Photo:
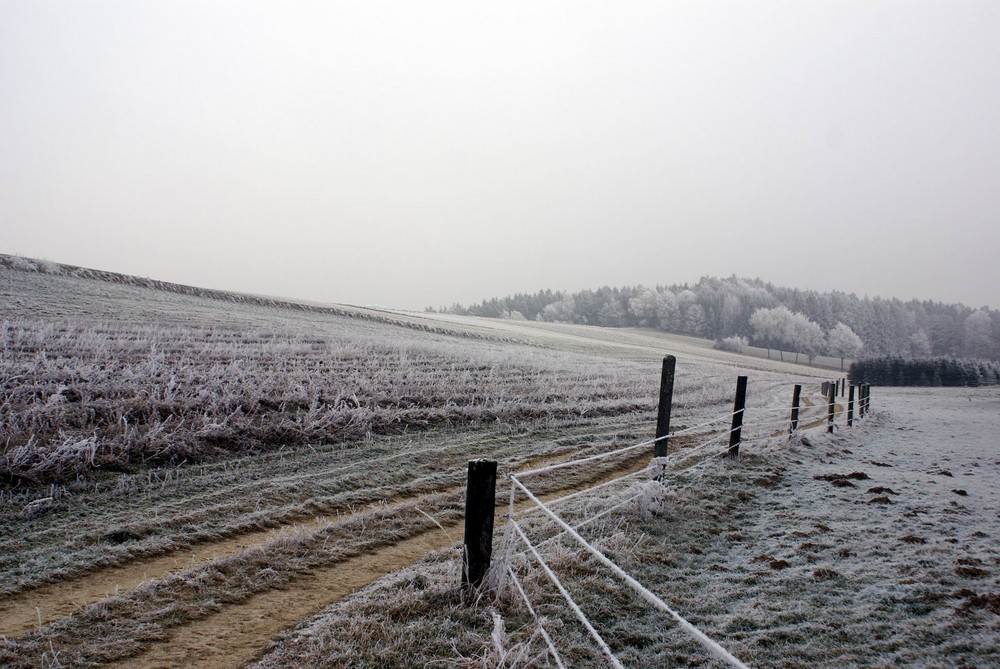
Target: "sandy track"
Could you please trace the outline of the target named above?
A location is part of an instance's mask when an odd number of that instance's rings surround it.
[[[462,522],[454,522],[430,529],[373,552],[317,569],[297,579],[287,589],[267,591],[202,619],[175,629],[166,639],[151,646],[146,652],[111,665],[112,667],[150,669],[182,666],[215,669],[239,667],[261,654],[271,640],[283,630],[318,612],[359,588],[374,582],[385,575],[414,564],[427,553],[455,545],[455,539],[461,536]],[[543,495],[544,500],[578,491],[609,480],[638,471],[648,464],[648,453],[633,459],[626,465],[608,474]],[[497,510],[497,527],[501,526],[506,509]]]
[[[315,613],[359,588],[369,584],[386,574],[414,563],[429,552],[450,546],[453,541],[439,529],[435,528],[375,552],[357,557],[313,572],[296,580],[291,588],[262,593],[239,605],[230,606],[207,618],[177,629],[164,641],[156,644],[143,654],[108,666],[146,669],[184,667],[220,668],[241,666],[261,653],[271,639],[282,630]],[[461,531],[459,522],[443,526],[454,537]]]
[[[49,584],[0,601],[0,618],[3,634],[14,637],[24,634],[42,624],[67,616],[84,607],[153,579],[158,579],[196,564],[236,553],[248,547],[267,543],[286,528],[276,528],[241,535],[237,537],[187,548],[149,560],[142,560],[84,575],[75,579]],[[328,520],[325,515],[293,526],[306,530],[320,526]]]

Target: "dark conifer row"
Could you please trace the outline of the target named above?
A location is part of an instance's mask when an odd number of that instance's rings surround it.
[[[943,357],[920,359],[906,359],[895,356],[884,356],[856,361],[850,368],[849,379],[854,385],[865,384],[880,386],[928,386],[973,387],[1000,384],[1000,363],[993,361],[950,358]]]

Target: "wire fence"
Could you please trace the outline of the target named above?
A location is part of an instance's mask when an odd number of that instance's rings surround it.
[[[734,432],[743,443],[830,427],[829,419],[838,405],[831,406],[826,394],[823,402],[790,412],[786,407],[740,408],[711,420],[652,439],[573,460],[508,474],[510,496],[507,523],[508,549],[513,550],[511,542],[515,538],[525,548],[519,554],[532,558],[558,592],[574,616],[584,628],[610,666],[620,668],[624,666],[580,605],[573,597],[543,556],[543,550],[555,542],[570,539],[616,576],[642,600],[670,617],[711,656],[731,667],[746,668],[745,664],[668,604],[650,588],[642,583],[580,534],[579,530],[638,501],[646,492],[646,488],[624,496],[611,505],[572,524],[555,511],[572,501],[594,495],[598,491],[640,480],[656,481],[665,486],[666,477],[694,471],[723,456],[733,455],[733,450],[712,449],[720,443],[732,442]],[[523,482],[530,477],[620,456],[680,436],[697,437],[698,444],[673,451],[668,457],[654,457],[647,466],[637,471],[544,502]],[[537,627],[556,666],[563,668],[567,665],[517,574],[508,560],[504,566],[504,576],[509,578]],[[525,518],[542,515],[554,524],[558,532],[544,540],[532,541],[523,524]],[[515,512],[515,495],[525,497],[532,505],[518,516]],[[732,420],[733,427],[708,430]],[[857,421],[867,412],[859,411]]]

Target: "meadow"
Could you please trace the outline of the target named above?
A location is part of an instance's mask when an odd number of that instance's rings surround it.
[[[493,578],[494,588],[470,604],[458,585],[466,461],[484,456],[499,461],[502,474],[587,458],[652,437],[661,357],[667,352],[678,356],[673,429],[686,430],[730,413],[736,374],[750,375],[746,441],[739,461],[716,457],[723,448],[698,446],[717,433],[705,427],[675,440],[670,457],[650,473],[650,447],[536,476],[531,489],[547,501],[600,486],[559,505],[566,518],[587,524],[587,536],[747,663],[764,666],[980,665],[997,661],[996,501],[988,492],[998,467],[985,445],[961,463],[982,483],[962,497],[923,479],[943,480],[904,429],[922,416],[902,399],[854,428],[827,435],[819,428],[789,440],[782,426],[793,382],[805,384],[808,403],[818,405],[823,371],[712,350],[710,343],[653,332],[396,313],[229,294],[62,266],[5,262],[0,266],[0,393],[0,610],[2,666],[257,666],[556,666],[510,579]],[[578,547],[562,539],[546,542],[546,554],[628,667],[651,662],[698,667],[712,660],[667,618],[645,608]],[[503,531],[505,508],[498,508],[498,564],[513,567],[570,666],[604,666],[606,661],[540,572]],[[864,470],[873,482],[840,488],[813,476]],[[554,532],[542,516],[527,514],[523,526],[541,543]],[[977,395],[955,397],[979,408],[990,406]],[[506,500],[509,482],[501,475],[497,499]],[[946,413],[933,424],[971,420]],[[527,513],[527,502],[517,496],[517,514]],[[992,427],[977,413],[981,434]]]

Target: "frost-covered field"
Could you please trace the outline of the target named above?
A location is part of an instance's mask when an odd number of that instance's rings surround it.
[[[1000,453],[995,436],[1000,428],[1000,390],[905,390],[875,389],[876,410],[860,426],[831,435],[817,430],[792,443],[776,438],[745,446],[741,461],[718,460],[694,473],[670,476],[663,490],[585,527],[583,535],[749,666],[800,667],[893,666],[938,667],[1000,666]],[[458,568],[454,553],[440,553],[341,602],[281,638],[255,667],[331,666],[556,666],[515,591],[509,589],[471,609],[464,607],[454,586]],[[664,614],[654,612],[569,538],[548,545],[543,554],[625,666],[713,666],[705,651]],[[522,553],[511,559],[567,666],[608,666],[540,570]],[[564,514],[577,523],[635,493],[634,485],[613,493],[602,493]],[[541,522],[532,531],[539,541],[555,532]]]
[[[476,457],[495,458],[506,473],[586,457],[647,439],[653,429],[660,358],[668,352],[679,357],[673,426],[676,430],[721,417],[722,423],[675,442],[659,485],[650,472],[586,493],[557,507],[574,524],[614,509],[580,531],[676,610],[750,666],[1000,666],[1000,579],[998,575],[1000,390],[874,390],[875,412],[857,427],[827,435],[820,425],[792,443],[781,435],[792,383],[805,384],[807,426],[819,422],[821,370],[715,351],[702,341],[651,332],[437,317],[289,304],[96,274],[79,276],[0,269],[3,490],[0,496],[0,665],[16,667],[99,666],[138,667],[555,666],[510,581],[469,607],[457,587],[465,462]],[[544,544],[543,553],[624,665],[704,666],[710,659],[669,617],[651,610],[579,547],[564,538]],[[568,666],[604,666],[605,661],[544,576],[519,546],[508,555],[500,539],[498,564],[513,566]],[[644,469],[650,454],[644,449],[531,478],[531,489],[548,501]],[[692,451],[714,429],[724,429],[737,373],[751,376],[741,460],[719,458],[725,439]],[[554,530],[519,497],[517,512],[534,541],[545,542]]]
[[[714,352],[699,343],[646,333],[559,327],[554,337],[529,328],[503,332],[476,322],[435,322],[416,315],[298,305],[179,287],[157,288],[156,282],[91,272],[40,273],[0,267],[0,420],[3,484],[0,493],[0,666],[94,666],[118,661],[124,666],[235,666],[260,654],[275,634],[432,550],[447,547],[459,533],[465,462],[472,457],[494,457],[507,470],[585,456],[649,437],[653,429],[660,359],[667,351],[679,356],[674,425],[682,428],[729,410],[736,373],[750,373],[752,411],[783,411],[793,379],[817,383],[821,372]],[[554,495],[641,468],[649,454],[634,452],[541,483],[540,493]]]

